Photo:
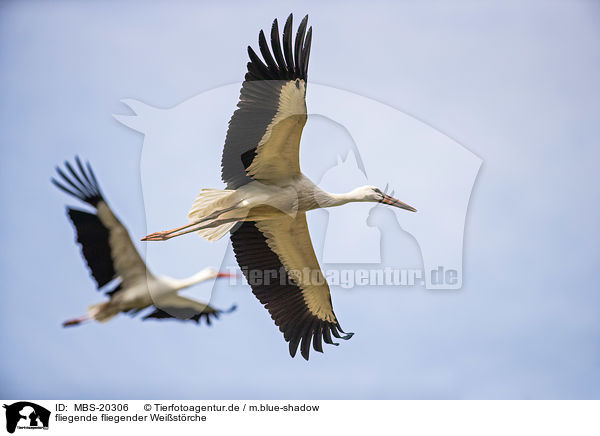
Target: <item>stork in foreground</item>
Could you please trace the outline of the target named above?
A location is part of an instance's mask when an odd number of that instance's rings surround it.
[[[300,344],[301,355],[308,360],[311,343],[316,351],[322,352],[322,341],[335,345],[331,336],[348,340],[353,334],[343,332],[333,311],[329,287],[321,271],[312,246],[305,213],[313,209],[338,206],[353,202],[377,202],[414,212],[414,208],[396,199],[374,186],[363,186],[343,195],[324,192],[301,173],[299,163],[299,142],[307,117],[305,97],[312,28],[307,29],[307,16],[299,24],[294,43],[292,36],[292,14],[285,23],[281,45],[277,20],[272,24],[270,49],[263,31],[259,32],[259,47],[263,60],[248,46],[249,61],[237,108],[230,121],[222,157],[222,179],[228,185],[226,190],[203,190],[195,201],[188,216],[189,224],[172,230],[153,233],[143,239],[151,241],[164,240],[195,231],[209,240],[215,240],[230,232],[233,248],[238,262],[256,296],[267,309],[289,343],[289,351],[293,358]]]
[[[64,322],[62,326],[73,326],[92,319],[101,322],[108,321],[120,312],[135,314],[151,306],[155,309],[143,317],[144,320],[152,318],[161,319],[170,318],[194,320],[197,324],[203,317],[209,325],[212,317],[217,319],[222,311],[213,308],[206,303],[179,296],[178,291],[211,279],[232,276],[209,267],[186,279],[177,279],[165,276],[156,276],[150,272],[132,242],[127,230],[114,214],[103,197],[97,180],[89,163],[84,167],[79,158],[75,157],[79,174],[68,161],[64,163],[69,174],[57,167],[56,170],[62,181],[52,180],[53,184],[62,190],[95,208],[95,213],[71,208],[67,208],[67,213],[75,228],[77,235],[77,240],[81,245],[82,253],[97,284],[98,289],[103,291],[110,297],[109,301],[89,306],[87,315]],[[114,287],[109,286],[109,282],[114,282]],[[234,306],[226,312],[234,310]]]

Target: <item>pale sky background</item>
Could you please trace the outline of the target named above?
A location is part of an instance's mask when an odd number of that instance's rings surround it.
[[[186,3],[52,2],[1,2],[0,8],[0,194],[4,207],[0,219],[2,229],[0,315],[0,397],[18,399],[218,398],[461,399],[600,398],[600,296],[598,292],[600,189],[596,174],[600,161],[600,6],[595,2],[403,2],[392,6],[381,2],[285,2]],[[172,322],[143,322],[123,315],[107,324],[62,329],[61,321],[81,314],[89,304],[102,300],[85,268],[64,211],[65,204],[78,205],[48,183],[55,165],[78,154],[92,162],[109,202],[137,240],[147,232],[139,169],[143,136],[118,123],[111,114],[128,112],[119,100],[132,97],[161,108],[173,107],[207,89],[239,81],[245,72],[246,48],[275,17],[283,21],[291,11],[297,20],[308,12],[314,31],[309,81],[354,92],[406,112],[459,142],[484,160],[470,202],[465,230],[464,283],[459,291],[430,291],[419,288],[333,290],[334,308],[344,328],[357,333],[351,340],[311,355],[311,362],[289,357],[283,337],[247,286],[218,286],[213,303],[224,308],[236,302],[239,308],[210,327]],[[185,257],[197,259],[197,268],[221,263],[217,248],[190,238],[170,245],[169,252],[194,245]],[[384,250],[403,245],[411,268],[419,249],[411,238],[399,236],[385,243]],[[176,256],[166,256],[151,269],[178,277],[186,274]],[[306,144],[301,161],[307,174],[319,167],[318,146]],[[201,145],[221,150],[225,130],[219,142]],[[196,288],[197,296],[211,291],[208,284]],[[403,159],[393,148],[385,160]],[[179,175],[170,169],[162,176],[169,181]],[[213,187],[222,186],[215,171]]]

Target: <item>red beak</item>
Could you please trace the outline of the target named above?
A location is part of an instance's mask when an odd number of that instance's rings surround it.
[[[220,272],[217,274],[217,278],[237,278],[239,275],[235,273],[232,273]]]
[[[417,210],[411,206],[408,205],[389,195],[385,194],[384,193],[383,198],[380,202],[384,204],[386,204],[403,209],[413,212],[416,212]]]

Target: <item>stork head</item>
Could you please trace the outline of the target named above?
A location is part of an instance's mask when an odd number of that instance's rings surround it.
[[[416,209],[400,201],[379,188],[375,186],[368,185],[358,188],[355,192],[359,198],[363,201],[373,202],[377,202],[389,205],[403,209],[413,212],[416,212]]]

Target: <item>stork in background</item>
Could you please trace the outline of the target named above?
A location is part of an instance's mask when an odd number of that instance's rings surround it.
[[[56,167],[61,183],[52,177],[52,183],[63,191],[90,205],[95,209],[93,213],[68,207],[66,212],[74,226],[83,256],[97,284],[97,288],[109,295],[109,301],[90,306],[84,316],[66,321],[62,326],[73,326],[89,320],[105,322],[122,312],[135,314],[149,307],[155,309],[143,317],[144,320],[153,318],[160,319],[172,318],[199,322],[203,317],[208,325],[212,318],[218,318],[220,314],[233,311],[235,306],[225,311],[213,308],[209,304],[180,296],[179,291],[205,281],[217,278],[231,277],[229,273],[221,273],[213,268],[206,268],[186,279],[177,279],[165,276],[156,276],[148,269],[131,240],[128,231],[115,215],[104,198],[95,175],[89,163],[84,167],[80,159],[76,157],[77,172],[69,162],[65,162],[66,172]]]
[[[306,212],[314,209],[339,206],[352,202],[377,202],[414,212],[414,208],[396,199],[374,186],[362,186],[342,195],[323,191],[302,174],[299,163],[299,147],[302,131],[307,119],[305,95],[312,34],[312,28],[307,29],[307,15],[300,24],[293,42],[291,14],[284,25],[281,44],[277,19],[272,23],[270,49],[263,31],[259,32],[259,47],[263,60],[248,46],[248,53],[250,58],[237,107],[230,121],[222,157],[222,179],[228,185],[226,190],[204,189],[196,199],[188,216],[189,224],[172,230],[153,233],[142,240],[155,241],[165,240],[191,232],[197,232],[208,240],[217,240],[229,232],[237,260],[256,296],[267,309],[289,343],[289,352],[293,358],[300,344],[301,355],[308,360],[311,343],[316,351],[322,352],[322,341],[334,345],[331,335],[347,340],[353,335],[344,333],[333,311],[329,288],[315,256],[306,221]],[[307,270],[310,274],[297,274]]]

